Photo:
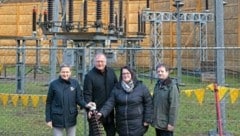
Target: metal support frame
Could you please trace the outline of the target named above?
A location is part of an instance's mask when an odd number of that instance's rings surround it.
[[[83,86],[84,77],[87,72],[86,67],[86,47],[85,49],[82,43],[78,43],[78,48],[79,49],[75,50],[75,57],[76,71],[78,76],[77,77],[80,82],[81,85]]]
[[[213,22],[214,20],[214,14],[212,13],[180,13],[178,19],[178,15],[177,13],[167,12],[157,12],[148,10],[144,10],[142,13],[142,21],[149,22],[151,27],[150,31],[151,35],[150,39],[151,39],[153,49],[154,48],[163,48],[163,38],[162,23],[167,22],[178,22],[176,21],[183,22],[187,22],[200,23],[201,25],[199,31],[200,34],[199,39],[199,47],[207,47],[207,22]],[[162,62],[164,52],[162,51],[164,50],[162,50],[158,51],[152,52],[152,70],[155,70],[155,67],[158,63]],[[202,52],[201,54],[202,54],[199,59],[206,59],[205,57],[207,56],[206,52]]]
[[[127,65],[133,69],[137,68],[136,67],[136,63],[135,65],[136,59],[136,50],[132,50],[133,49],[129,50],[126,50],[126,65]],[[124,43],[124,47],[129,48],[140,48],[139,41],[131,40],[125,40]]]
[[[16,72],[17,70],[16,76],[16,80],[17,84],[16,89],[16,93],[21,94],[25,93],[24,92],[25,78],[25,59],[26,53],[25,48],[26,44],[26,40],[19,40],[19,39],[15,42],[17,42],[16,59]]]
[[[195,22],[194,25],[194,47],[199,47],[202,49],[200,50],[196,50],[196,54],[195,52],[196,57],[194,63],[195,61],[195,66],[197,66],[197,70],[200,70],[201,68],[201,62],[204,62],[209,60],[208,55],[208,51],[204,48],[208,47],[207,38],[207,22]]]
[[[154,50],[151,50],[151,72],[152,70],[151,75],[152,76],[150,77],[155,78],[156,72],[156,65],[161,62],[163,61],[163,52],[164,54],[163,50],[155,50],[158,48],[162,48],[163,43],[162,26],[162,22],[158,22],[154,21],[155,22],[150,22],[150,28],[151,32],[150,37],[151,37],[150,41],[151,39],[151,45],[153,49],[154,47]]]
[[[208,47],[207,38],[207,23],[205,22],[201,22],[199,23],[200,27],[200,33],[199,31],[200,37],[199,35],[200,40],[199,47],[203,48]],[[201,50],[200,61],[200,62],[205,61],[209,60],[208,59],[208,54],[207,50]]]
[[[50,51],[50,76],[49,81],[50,79],[49,83],[55,79],[56,79],[56,73],[57,57],[57,38],[56,40],[54,35],[51,42],[52,45]],[[53,9],[54,9],[53,12],[53,21],[57,21],[59,16],[59,12],[58,14],[59,8],[59,0],[54,0]],[[56,26],[52,26],[53,33],[54,32],[58,32],[58,28]]]
[[[176,22],[177,20],[177,14],[172,12],[158,12],[146,10],[145,9],[142,13],[142,21],[149,22]],[[180,20],[180,21],[185,22],[210,22],[214,21],[214,14],[212,13],[181,13]]]
[[[215,41],[216,47],[224,47],[224,7],[225,1],[221,0],[215,0],[214,4],[215,10]],[[219,49],[221,50],[216,50],[215,61],[216,59],[216,81],[218,85],[223,86],[225,85],[225,60],[224,49]],[[220,119],[222,119],[222,123],[218,125],[223,125],[217,127],[222,127],[224,135],[224,136],[228,136],[231,135],[227,132],[226,127],[226,110],[225,112],[226,107],[226,103],[225,96],[220,102],[221,110],[221,114],[222,112]],[[220,132],[221,131],[217,130],[217,133],[220,134]]]
[[[36,40],[36,53],[35,64],[33,68],[29,70],[26,74],[30,73],[32,70],[34,75],[34,81],[36,79],[37,75],[37,73],[40,73],[38,72],[43,71],[41,68],[40,64],[41,60],[40,50],[41,44],[41,40],[37,39]]]
[[[177,78],[179,83],[182,83],[182,78],[181,80],[182,74],[182,63],[181,52],[182,54],[181,46],[182,48],[181,41],[181,19],[180,21],[181,16],[180,9],[182,5],[183,7],[183,4],[181,4],[181,0],[175,0],[175,2],[174,7],[175,5],[177,12],[176,10],[177,18],[177,26],[176,24],[177,28],[176,26],[177,36],[177,49],[178,47],[177,54]]]

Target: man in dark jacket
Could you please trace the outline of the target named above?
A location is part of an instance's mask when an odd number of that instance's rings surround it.
[[[112,90],[114,86],[117,82],[117,78],[115,73],[113,69],[109,67],[106,66],[107,61],[106,57],[103,53],[99,53],[95,55],[94,62],[94,67],[86,74],[84,82],[84,98],[86,102],[95,102],[97,106],[97,110],[101,109],[105,102],[109,97]],[[115,133],[114,112],[112,111],[109,115],[101,120],[107,136],[113,136],[116,134]],[[89,122],[89,136],[94,136],[94,133],[93,128]]]
[[[60,74],[59,78],[51,82],[49,88],[47,96],[46,105],[46,109],[45,113],[47,126],[54,129],[53,130],[53,135],[56,136],[63,135],[64,128],[65,129],[68,136],[75,136],[76,130],[77,115],[78,115],[77,105],[78,105],[84,108],[88,108],[92,106],[95,103],[89,102],[87,105],[85,101],[84,102],[82,91],[79,84],[77,80],[70,78],[71,74],[70,66],[63,64],[60,68]]]

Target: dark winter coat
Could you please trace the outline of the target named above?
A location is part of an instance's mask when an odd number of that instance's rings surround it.
[[[77,80],[73,79],[69,79],[68,81],[64,80],[60,77],[59,78],[50,83],[46,103],[46,109],[45,114],[46,118],[46,122],[52,121],[52,123],[53,127],[57,127],[64,128],[71,127],[75,125],[76,125],[76,118],[78,114],[77,105],[84,107],[85,107],[86,104],[83,98],[82,90],[81,89]]]
[[[105,67],[105,72],[103,73],[99,70],[94,67],[86,74],[84,82],[84,98],[87,103],[93,101],[91,102],[95,102],[97,107],[97,110],[99,110],[107,100],[109,97],[115,84],[117,83],[117,78],[115,73],[113,69],[109,67]],[[109,115],[109,116],[102,119],[102,121],[103,125],[114,124],[114,111],[112,111]]]
[[[141,136],[147,131],[147,127],[144,127],[143,124],[144,122],[151,123],[152,119],[152,112],[153,114],[152,107],[152,99],[147,87],[140,82],[139,81],[135,83],[135,86],[132,92],[128,93],[122,88],[121,83],[118,83],[113,90],[111,96],[100,111],[102,113],[103,117],[108,115],[111,110],[115,107],[116,115],[116,125],[117,131],[120,136]]]
[[[87,103],[93,101],[91,102],[95,102],[97,106],[97,109],[100,109],[109,97],[114,86],[117,82],[117,78],[112,68],[108,67],[105,68],[105,72],[103,73],[94,67],[94,68],[87,73],[85,77],[84,84],[84,98]]]
[[[175,126],[179,104],[179,92],[178,88],[176,84],[172,79],[168,78],[166,80],[162,82],[158,81],[155,86],[154,90],[153,99],[154,112],[153,119],[153,124],[152,122],[153,127],[157,128],[158,129],[167,129],[167,125],[169,124],[173,126]]]

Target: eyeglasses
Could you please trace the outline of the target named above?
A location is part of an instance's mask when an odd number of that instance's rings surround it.
[[[122,73],[122,75],[128,75],[132,73],[129,72],[125,72],[127,73]]]

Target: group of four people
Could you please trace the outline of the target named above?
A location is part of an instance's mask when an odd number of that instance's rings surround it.
[[[154,89],[153,95],[152,97],[148,89],[142,82],[138,80],[133,70],[127,66],[122,67],[120,71],[119,82],[113,69],[107,66],[107,61],[106,56],[102,53],[95,54],[94,62],[94,66],[85,76],[83,89],[82,91],[77,80],[71,78],[71,70],[69,66],[63,64],[60,68],[60,74],[59,78],[50,83],[46,103],[46,122],[49,127],[53,128],[53,136],[62,136],[65,129],[68,136],[76,136],[76,119],[78,114],[77,105],[85,108],[88,113],[89,120],[90,120],[92,111],[88,109],[93,106],[97,106],[97,116],[103,126],[107,136],[115,136],[116,131],[119,136],[143,136],[148,129],[148,126],[151,125],[155,128],[156,136],[173,136],[173,132],[176,121],[179,99],[179,91],[176,84],[169,76],[169,68],[164,64],[159,64],[156,69],[158,80]],[[95,136],[91,123],[89,123],[89,136]]]

